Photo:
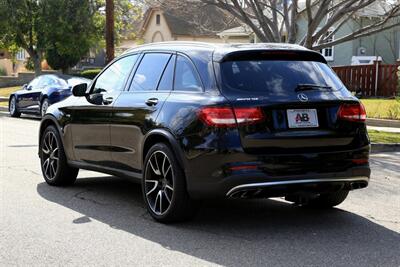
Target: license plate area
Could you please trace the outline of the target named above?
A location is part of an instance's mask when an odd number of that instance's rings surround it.
[[[289,128],[314,128],[319,127],[318,120],[317,110],[315,109],[288,109],[287,112],[288,124]]]

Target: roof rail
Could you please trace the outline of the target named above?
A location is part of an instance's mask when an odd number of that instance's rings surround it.
[[[164,42],[157,42],[140,45],[136,47],[131,48],[125,51],[124,53],[127,53],[135,50],[138,49],[155,46],[169,46],[173,45],[182,46],[194,46],[210,48],[214,48],[218,47],[218,44],[202,42],[192,41],[166,41]]]

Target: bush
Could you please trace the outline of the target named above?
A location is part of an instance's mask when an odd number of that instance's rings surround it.
[[[25,63],[25,67],[27,70],[34,71],[35,67],[34,69],[34,62],[32,58],[30,56]]]
[[[4,69],[0,67],[0,76],[7,76],[7,71]]]
[[[101,72],[102,69],[88,69],[90,70],[85,70],[81,72],[80,72],[79,76],[90,79],[94,79],[97,75],[97,74]]]

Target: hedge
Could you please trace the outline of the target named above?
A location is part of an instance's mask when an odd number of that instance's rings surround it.
[[[90,79],[94,79],[97,75],[97,74],[101,72],[102,69],[87,69],[89,70],[85,70],[79,73],[79,76]]]

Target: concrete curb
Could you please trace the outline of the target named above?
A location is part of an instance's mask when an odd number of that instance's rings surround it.
[[[8,107],[6,107],[0,106],[0,111],[7,111],[8,113]]]
[[[381,119],[367,118],[366,123],[369,126],[386,127],[400,128],[400,120],[393,120]]]
[[[400,152],[400,143],[372,143],[371,146],[371,153],[392,152]]]

